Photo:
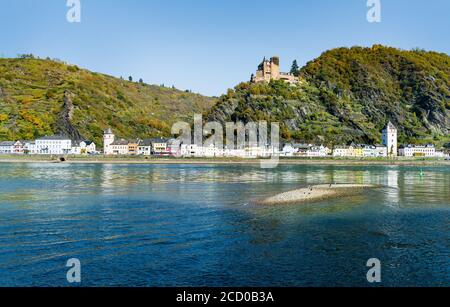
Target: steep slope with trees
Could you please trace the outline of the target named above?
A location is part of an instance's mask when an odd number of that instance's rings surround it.
[[[64,133],[74,139],[87,138],[101,145],[102,131],[109,126],[119,135],[125,137],[169,136],[172,123],[179,120],[190,121],[194,113],[201,113],[207,110],[215,103],[214,99],[169,88],[144,84],[142,79],[136,83],[93,72],[52,60],[33,59],[31,55],[16,59],[0,59],[0,140],[32,139],[46,135]]]
[[[450,143],[450,57],[444,54],[419,50],[407,51],[376,45],[371,48],[341,48],[328,51],[301,69],[299,73],[303,82],[297,86],[291,86],[281,81],[273,81],[269,84],[242,83],[219,99],[219,103],[207,114],[208,119],[222,122],[240,120],[245,122],[263,120],[280,122],[284,139],[327,144],[347,143],[351,142],[380,143],[382,127],[390,120],[399,127],[400,143],[425,143],[432,142],[438,145],[444,145]]]

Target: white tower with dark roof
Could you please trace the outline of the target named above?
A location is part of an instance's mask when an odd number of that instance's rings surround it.
[[[382,144],[387,147],[388,155],[388,156],[393,157],[397,157],[398,155],[398,132],[397,128],[393,125],[391,121],[390,121],[382,132]]]
[[[110,145],[114,143],[115,139],[115,135],[114,134],[110,128],[108,128],[104,133],[103,137],[104,153],[105,155],[109,155],[113,153],[112,152]]]

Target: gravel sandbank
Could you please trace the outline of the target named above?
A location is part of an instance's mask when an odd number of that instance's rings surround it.
[[[329,184],[327,185],[318,185],[286,192],[257,202],[258,204],[265,205],[279,205],[301,203],[320,201],[326,199],[337,198],[345,196],[356,195],[370,189],[378,187],[374,185],[360,184]]]

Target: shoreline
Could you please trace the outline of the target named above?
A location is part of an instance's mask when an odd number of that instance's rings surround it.
[[[119,157],[110,158],[106,157],[99,157],[95,158],[83,157],[78,158],[66,157],[66,161],[62,162],[56,158],[37,156],[15,157],[10,156],[4,157],[0,157],[0,163],[31,163],[54,164],[100,164],[161,165],[206,165],[210,164],[223,165],[260,165],[260,159],[218,158],[153,158],[145,159],[141,158]],[[419,159],[397,159],[395,160],[387,159],[326,159],[315,158],[310,159],[300,158],[280,158],[278,165],[353,165],[357,166],[366,165],[410,166],[450,166],[450,161],[446,160],[428,159],[429,160]]]

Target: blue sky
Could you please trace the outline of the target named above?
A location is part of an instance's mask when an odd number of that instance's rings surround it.
[[[450,54],[450,0],[382,0],[382,23],[367,23],[367,0],[168,0],[81,0],[82,11],[81,23],[68,23],[66,19],[66,0],[0,0],[0,55],[8,58],[21,53],[32,53],[39,56],[58,58],[91,70],[118,76],[140,78],[150,84],[163,84],[208,95],[219,95],[242,81],[247,81],[264,56],[280,55],[283,70],[289,70],[292,60],[296,59],[302,65],[318,56],[324,51],[335,47],[361,45],[368,46],[378,43],[406,49],[418,47]]]

